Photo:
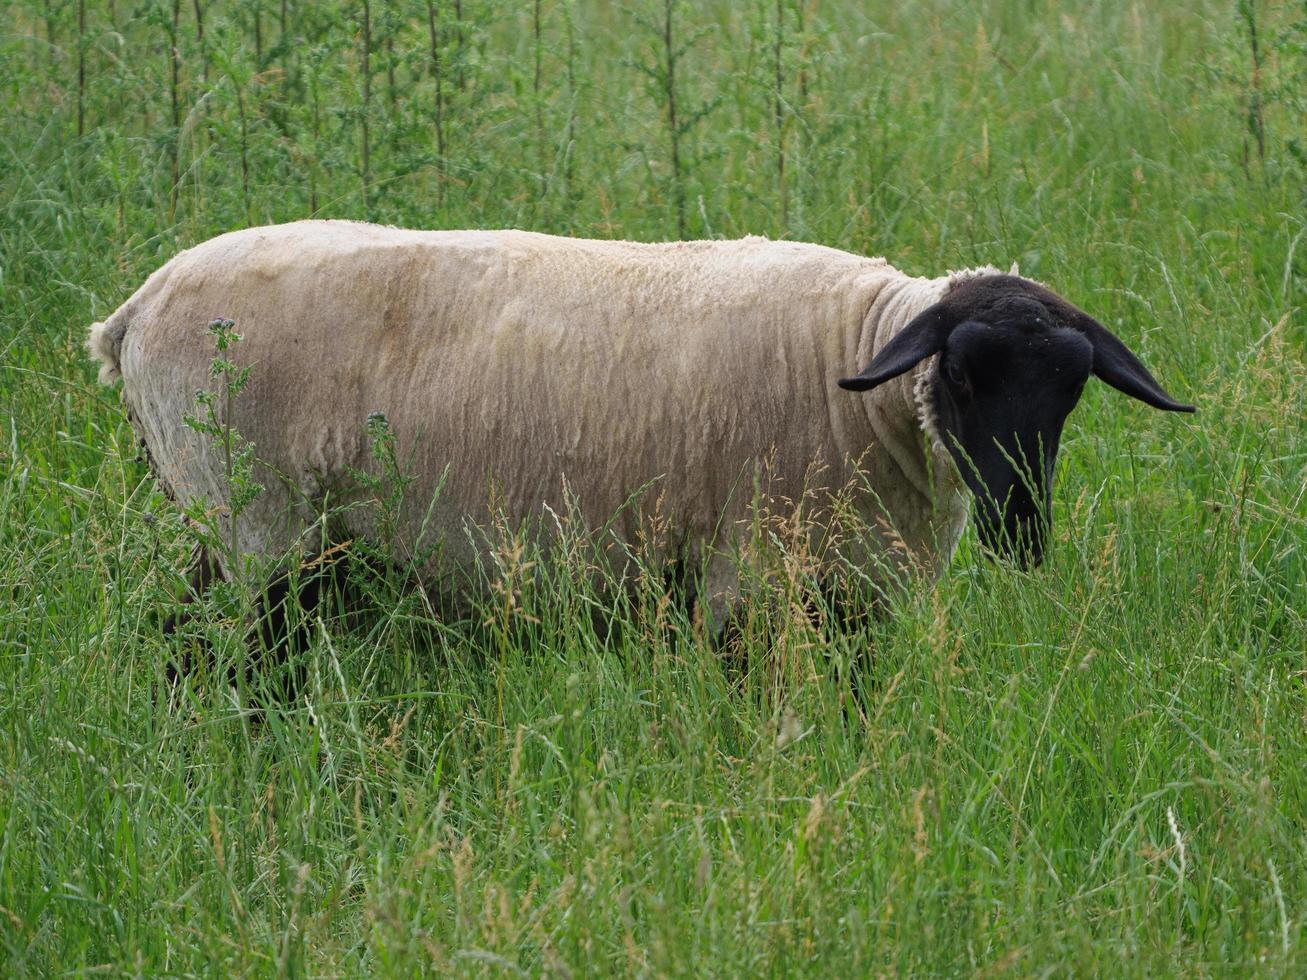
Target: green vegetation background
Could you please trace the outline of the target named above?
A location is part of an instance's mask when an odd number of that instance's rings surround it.
[[[0,460],[0,944],[4,974],[588,974],[727,975],[1303,973],[1307,966],[1307,698],[1307,460],[1303,301],[1307,267],[1307,7],[1301,3],[997,0],[572,3],[55,0],[0,5]],[[417,599],[393,590],[368,627],[320,627],[304,697],[258,724],[214,683],[171,710],[156,694],[170,650],[157,635],[191,540],[147,478],[114,390],[94,386],[84,335],[175,251],[225,230],[313,214],[425,227],[519,227],[575,235],[653,239],[770,234],[886,256],[912,274],[1014,260],[1114,328],[1198,416],[1164,416],[1092,384],[1063,441],[1053,560],[1028,576],[987,564],[968,538],[941,586],[902,598],[891,620],[844,632],[793,614],[796,583],[782,573],[749,622],[745,667],[727,665],[655,590],[623,606],[568,581],[535,588],[509,548],[491,625],[428,622]],[[215,603],[203,625],[227,656],[240,649],[240,626]],[[598,602],[623,627],[605,640],[588,611]]]

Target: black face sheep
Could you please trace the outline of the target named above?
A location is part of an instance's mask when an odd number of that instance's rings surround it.
[[[199,389],[210,388],[211,320],[230,317],[242,338],[234,357],[250,368],[249,387],[225,409],[224,419],[255,447],[263,492],[220,537],[238,554],[287,555],[297,543],[312,554],[335,540],[379,537],[375,514],[348,506],[323,527],[323,510],[351,500],[356,474],[373,466],[364,426],[371,413],[384,413],[413,480],[394,526],[394,559],[410,562],[439,540],[442,567],[421,570],[424,582],[456,606],[484,553],[490,497],[508,524],[548,526],[569,510],[597,529],[618,560],[638,541],[655,505],[673,555],[703,572],[701,602],[718,623],[724,622],[739,588],[736,554],[751,532],[751,507],[807,499],[815,527],[842,492],[872,532],[823,555],[861,563],[880,581],[908,565],[934,575],[950,558],[966,519],[965,487],[973,493],[983,542],[1023,563],[1039,561],[1045,548],[1051,478],[1061,429],[1090,373],[1157,408],[1180,410],[1129,351],[1102,326],[1039,284],[984,268],[931,279],[907,277],[883,261],[813,245],[759,239],[654,244],[568,239],[521,232],[416,232],[351,222],[308,221],[223,235],[172,258],[103,323],[93,324],[89,344],[106,383],[122,378],[125,404],[161,485],[183,507],[204,500],[226,522],[231,482],[207,437],[184,423]]]
[[[1193,412],[1195,408],[1175,402],[1125,346],[1099,323],[1042,286],[1009,274],[974,278],[952,289],[942,301],[920,315],[887,345],[864,372],[838,383],[849,391],[869,391],[938,353],[940,364],[925,393],[939,429],[975,501],[977,528],[984,545],[1025,565],[1041,563],[1050,521],[1052,477],[1063,426],[1091,373],[1118,390],[1163,411]]]

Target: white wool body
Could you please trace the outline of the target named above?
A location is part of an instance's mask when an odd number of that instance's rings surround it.
[[[818,517],[833,491],[856,485],[855,506],[878,534],[861,545],[867,558],[892,570],[911,563],[935,574],[952,555],[967,515],[961,480],[934,427],[929,380],[935,358],[864,395],[836,388],[961,278],[991,269],[926,280],[907,276],[885,262],[824,247],[759,238],[662,244],[578,240],[517,231],[410,231],[353,222],[307,221],[228,233],[177,255],[102,324],[94,324],[89,344],[107,383],[121,376],[125,403],[159,480],[178,504],[204,500],[223,520],[228,494],[221,457],[182,418],[195,410],[196,391],[213,388],[211,320],[228,317],[241,337],[233,357],[252,369],[248,386],[233,402],[231,424],[256,448],[263,491],[237,523],[240,551],[276,555],[303,540],[311,550],[327,542],[321,513],[356,499],[356,471],[376,472],[365,427],[370,413],[383,412],[397,438],[400,466],[413,474],[395,542],[402,559],[440,541],[442,570],[471,570],[483,556],[492,505],[516,525],[576,512],[619,544],[634,545],[653,510],[671,531],[666,543],[706,562],[713,607],[728,608],[737,588],[732,555],[745,536],[760,489],[771,509],[806,492]],[[335,537],[376,535],[375,511],[345,506],[329,528]]]

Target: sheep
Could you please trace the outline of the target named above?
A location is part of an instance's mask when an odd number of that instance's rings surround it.
[[[397,559],[412,558],[423,541],[441,541],[442,568],[467,571],[483,558],[484,539],[467,530],[487,523],[491,497],[509,524],[541,522],[572,507],[621,546],[633,545],[655,505],[672,533],[666,544],[701,569],[707,610],[718,623],[728,618],[739,589],[736,554],[760,494],[773,503],[806,495],[819,515],[847,487],[870,535],[845,554],[890,577],[910,564],[931,579],[949,562],[966,522],[971,492],[981,540],[992,551],[1032,565],[1043,558],[1058,437],[1090,374],[1158,409],[1184,412],[1122,343],[1092,318],[1038,283],[987,266],[928,279],[908,276],[886,262],[822,246],[761,238],[657,244],[571,239],[520,231],[414,231],[354,222],[313,220],[227,233],[175,256],[90,334],[88,344],[106,384],[122,379],[124,402],[160,485],[183,508],[207,500],[223,522],[228,492],[219,458],[184,418],[210,380],[210,320],[230,317],[241,336],[236,357],[251,368],[249,386],[232,404],[230,421],[256,448],[263,492],[240,518],[234,540],[239,554],[277,555],[323,546],[323,501],[349,501],[353,476],[370,467],[365,419],[383,413],[414,476],[398,524]],[[363,508],[345,509],[335,534],[376,539],[376,520]],[[217,555],[197,580],[230,572]],[[439,586],[458,595],[462,586],[446,574]]]

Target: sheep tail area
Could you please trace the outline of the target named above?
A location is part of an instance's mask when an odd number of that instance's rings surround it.
[[[128,323],[127,309],[126,305],[117,310],[105,321],[92,323],[86,346],[92,358],[100,364],[98,378],[101,383],[111,385],[121,377],[121,351]]]

